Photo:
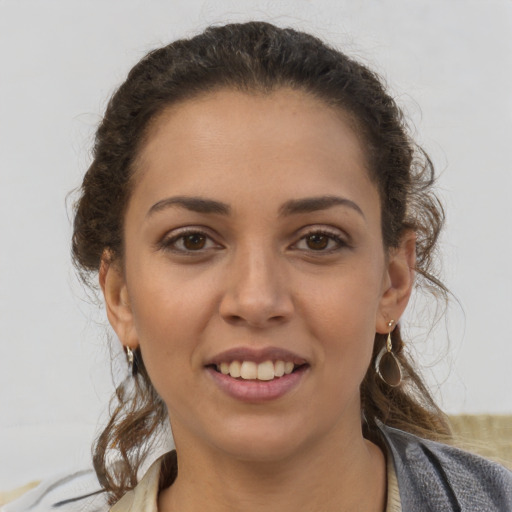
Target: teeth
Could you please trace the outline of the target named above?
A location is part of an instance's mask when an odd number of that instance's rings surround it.
[[[234,378],[241,378],[245,380],[256,380],[269,381],[283,376],[283,375],[292,373],[294,366],[294,362],[278,360],[274,362],[269,360],[258,364],[251,361],[232,361],[231,363],[223,362],[219,365],[217,365],[217,370],[224,375],[229,375]]]
[[[291,374],[294,368],[294,364],[291,362],[288,361],[284,363],[284,370],[285,374]]]
[[[233,361],[229,366],[229,373],[232,377],[237,378],[241,376],[241,366],[240,362],[236,361]]]
[[[281,361],[279,360],[275,362],[274,367],[274,373],[275,377],[281,377],[284,375],[285,371],[285,365],[284,361]]]
[[[274,365],[272,361],[265,361],[267,362],[260,363],[257,368],[257,376],[258,380],[268,381],[273,379],[275,375]]]
[[[256,363],[249,361],[244,361],[241,365],[240,375],[242,379],[249,380],[256,379],[258,375],[258,366]]]

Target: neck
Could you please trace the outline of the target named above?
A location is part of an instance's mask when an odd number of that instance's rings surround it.
[[[206,510],[210,512],[246,511],[255,512],[274,510],[284,512],[300,510],[309,512],[345,511],[363,510],[381,512],[385,509],[386,487],[385,458],[378,447],[363,438],[361,431],[351,436],[344,435],[321,446],[306,447],[298,454],[276,461],[247,461],[220,454],[214,450],[206,450],[195,447],[177,445],[179,469],[178,475],[172,486],[162,491],[159,500],[159,512],[192,512]]]

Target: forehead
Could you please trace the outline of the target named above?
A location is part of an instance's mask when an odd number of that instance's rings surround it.
[[[328,142],[333,137],[339,137],[341,131],[356,142],[364,160],[363,146],[366,144],[360,139],[356,121],[349,113],[338,107],[333,106],[305,91],[283,87],[267,93],[256,91],[245,92],[228,88],[222,88],[211,92],[203,93],[169,106],[155,116],[148,128],[141,154],[147,154],[155,140],[164,132],[166,137],[175,135],[186,130],[190,132],[206,131],[210,128],[218,128],[220,136],[230,135],[230,126],[232,135],[254,137],[261,136],[263,132],[271,139],[276,132],[280,135],[280,143],[285,142],[284,137],[289,132],[290,140],[300,134],[299,128],[304,128],[309,138],[321,138]],[[295,130],[290,131],[289,121],[300,123]],[[283,127],[289,128],[286,132],[281,131]],[[240,127],[246,128],[240,133]]]
[[[137,163],[136,189],[141,189],[156,200],[166,187],[170,188],[169,193],[210,193],[213,185],[221,196],[223,186],[227,196],[248,191],[254,196],[260,192],[268,195],[271,188],[287,186],[290,195],[325,195],[329,188],[340,182],[347,188],[361,188],[362,184],[373,189],[367,168],[363,142],[354,128],[354,124],[346,113],[305,92],[283,88],[267,94],[242,92],[228,89],[219,90],[170,106],[155,119],[149,129]]]

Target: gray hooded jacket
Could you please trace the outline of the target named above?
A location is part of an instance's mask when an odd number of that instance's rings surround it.
[[[512,512],[512,472],[500,465],[454,447],[422,439],[408,433],[382,425],[381,430],[394,460],[403,512]]]

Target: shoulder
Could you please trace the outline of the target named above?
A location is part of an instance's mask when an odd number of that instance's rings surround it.
[[[76,471],[44,480],[37,486],[13,501],[0,508],[0,512],[24,512],[29,510],[33,512],[46,512],[54,509],[64,512],[105,512],[109,509],[105,494],[101,488],[94,471],[90,469]]]
[[[44,480],[43,482],[14,501],[0,507],[0,512],[47,512],[51,510],[58,510],[64,512],[156,512],[159,487],[160,468],[166,459],[166,454],[152,462],[142,478],[135,488],[127,492],[111,509],[107,500],[107,495],[100,485],[93,469],[87,469],[68,473]],[[172,461],[174,457],[167,457],[167,460]],[[170,452],[168,455],[176,452]]]
[[[403,510],[425,511],[429,510],[496,511],[512,510],[512,472],[500,465],[473,454],[451,446],[423,439],[411,434],[384,425],[380,426],[395,466]]]
[[[127,492],[112,508],[110,512],[157,512],[157,508],[160,474],[163,457],[160,457],[150,466],[140,481],[132,490]]]

